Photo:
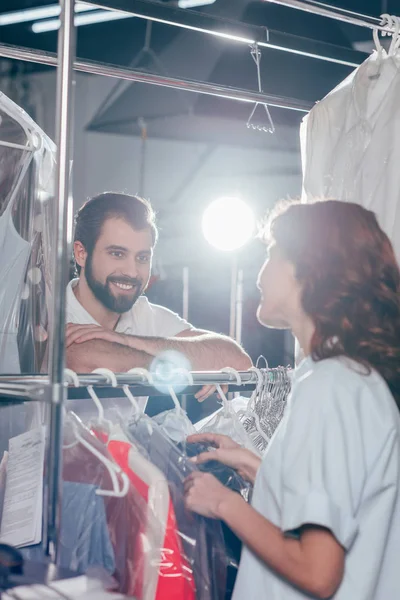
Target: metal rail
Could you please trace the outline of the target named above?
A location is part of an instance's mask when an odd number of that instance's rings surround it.
[[[313,107],[312,103],[289,98],[230,87],[217,84],[193,80],[174,78],[92,61],[84,61],[77,60],[73,65],[75,70],[82,72],[98,75],[172,88],[195,93],[199,93],[228,99],[253,103],[265,103],[272,106],[303,112],[307,112]],[[57,54],[4,44],[0,44],[0,56],[4,57],[51,66],[57,66]]]

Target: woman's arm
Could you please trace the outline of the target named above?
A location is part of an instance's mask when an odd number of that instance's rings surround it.
[[[289,537],[243,500],[241,496],[225,488],[211,474],[195,473],[188,480],[186,490],[186,503],[188,508],[205,516],[216,518],[224,521],[253,553],[257,555],[265,564],[295,586],[317,598],[326,599],[331,597],[337,590],[342,580],[344,567],[344,550],[329,530],[311,525],[302,528],[299,539]]]

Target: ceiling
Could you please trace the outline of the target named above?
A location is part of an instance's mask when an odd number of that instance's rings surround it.
[[[242,126],[249,116],[249,105],[190,93],[140,84],[129,83],[120,87],[111,102],[99,108],[94,118],[88,126],[90,130],[133,135],[139,135],[138,118],[142,117],[153,123],[153,134],[163,138],[193,139],[214,143],[229,143],[254,147],[284,147],[288,149],[297,144],[297,132],[292,138],[290,132],[296,130],[303,115],[293,111],[271,108],[272,119],[281,134],[274,136],[263,136]],[[147,20],[136,18],[78,27],[77,57],[126,66],[130,65],[168,75],[214,82],[241,88],[257,90],[256,67],[246,44],[236,43],[158,23],[152,24],[151,47],[156,56],[156,60],[148,56],[138,57],[145,40]],[[355,49],[371,42],[372,36],[370,30],[349,25],[267,2],[246,0],[216,0],[215,4],[196,10],[204,15],[210,15],[268,28],[271,42],[279,41],[279,45],[340,58],[355,63],[361,63],[367,55]],[[352,67],[336,64],[277,50],[263,49],[261,67],[263,89],[267,93],[294,98],[313,103],[321,98],[352,71]],[[0,42],[51,51],[56,51],[57,32],[34,34],[29,23],[0,27]],[[378,17],[383,12],[395,12],[399,4],[398,0],[335,0],[331,5]],[[50,4],[51,0],[1,0],[0,13]],[[8,73],[42,69],[37,65],[2,61]],[[151,4],[155,11],[169,9],[167,0]],[[136,7],[135,0],[118,0],[119,6]],[[260,112],[256,118],[265,120],[265,114]]]

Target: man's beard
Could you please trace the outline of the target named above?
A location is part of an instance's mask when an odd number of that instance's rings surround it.
[[[98,301],[109,310],[116,313],[121,314],[129,311],[143,292],[143,283],[141,280],[124,276],[111,275],[107,277],[105,284],[102,283],[95,278],[93,274],[92,261],[91,253],[87,258],[85,268],[85,272],[86,280],[90,289]],[[115,296],[112,292],[110,286],[111,282],[115,282],[133,286],[131,297],[127,295]]]

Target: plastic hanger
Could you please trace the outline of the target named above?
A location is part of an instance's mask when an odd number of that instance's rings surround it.
[[[105,418],[104,409],[99,398],[94,390],[93,385],[89,385],[87,388],[89,394],[98,410],[98,420],[101,425],[105,425],[109,426],[110,422]],[[111,370],[104,368],[98,368],[91,372],[93,373],[100,374],[106,377],[106,382],[112,385],[112,387],[117,387],[118,383],[115,374]]]
[[[129,388],[129,385],[125,384],[122,388],[126,396],[130,402],[136,414],[143,414],[143,413],[140,407],[132,393]]]
[[[178,416],[186,413],[182,407],[172,385],[167,385],[168,393],[171,397],[174,403],[176,415]],[[189,387],[194,385],[193,377],[191,373],[185,369],[181,368],[174,369],[174,374],[182,374],[187,380]]]
[[[100,489],[96,490],[96,494],[100,496],[113,497],[124,497],[128,493],[129,487],[129,479],[125,473],[120,468],[120,467],[111,461],[100,452],[82,436],[79,432],[78,424],[80,421],[78,417],[72,413],[67,414],[69,417],[69,424],[71,425],[76,441],[78,442],[96,457],[106,468],[111,480],[113,488],[112,490],[104,490]],[[72,382],[75,387],[80,387],[79,379],[76,373],[70,369],[66,369],[65,372],[66,378]],[[93,389],[93,393],[97,400],[96,406],[100,405],[103,410],[103,408]],[[122,489],[119,485],[117,474],[121,476],[122,482]],[[69,448],[73,445],[65,445],[64,448]],[[104,411],[102,410],[103,417],[104,417]]]

